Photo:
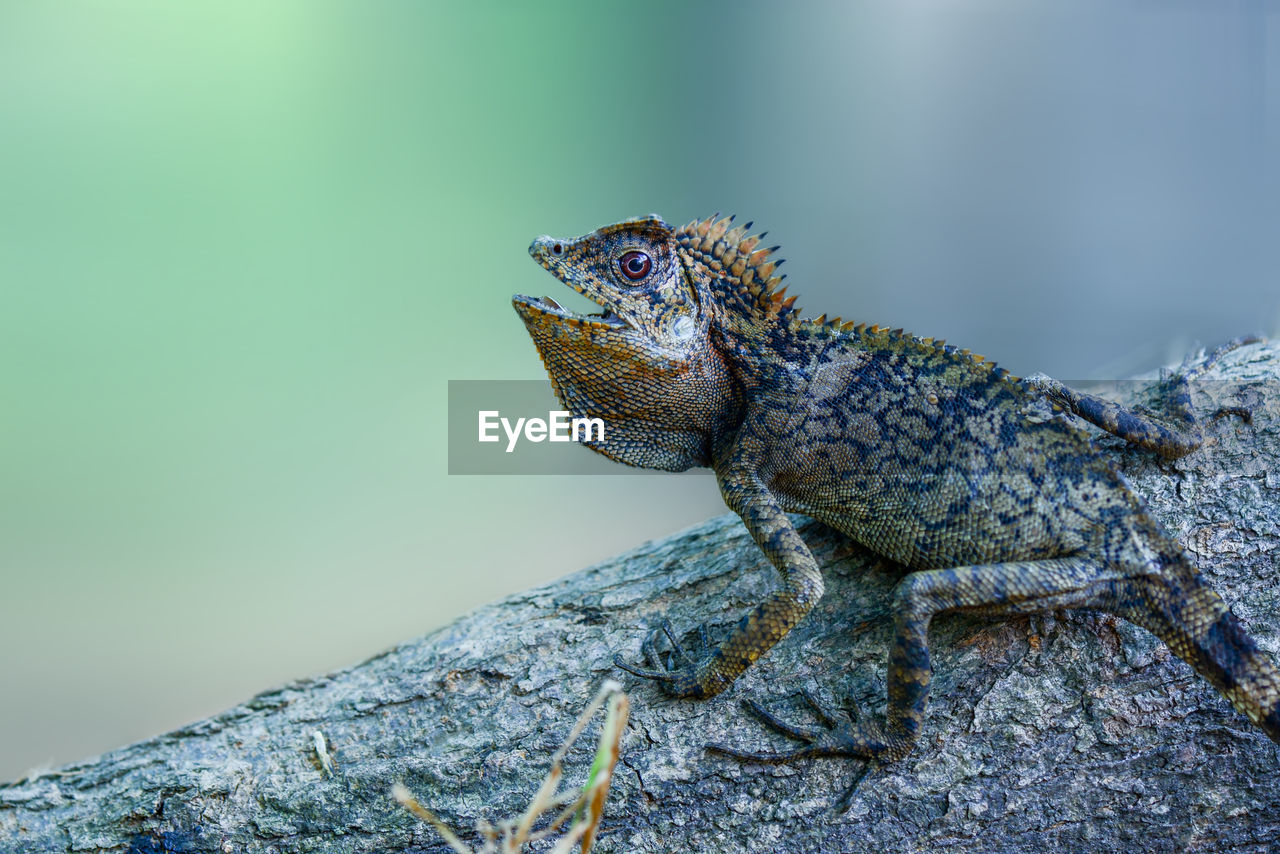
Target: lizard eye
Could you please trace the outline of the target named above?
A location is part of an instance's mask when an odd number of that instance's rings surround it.
[[[651,258],[645,253],[637,251],[629,251],[620,257],[618,263],[623,275],[633,281],[637,281],[648,275],[652,268]]]

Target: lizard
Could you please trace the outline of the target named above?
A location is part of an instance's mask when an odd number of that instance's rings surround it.
[[[628,465],[671,471],[710,467],[725,500],[781,577],[782,585],[750,610],[719,645],[687,652],[666,620],[641,643],[645,667],[614,658],[620,668],[656,682],[673,698],[705,699],[718,694],[787,635],[824,594],[820,568],[787,514],[814,517],[906,570],[892,594],[893,640],[888,654],[886,714],[877,721],[856,711],[843,723],[804,692],[823,727],[794,727],[751,700],[747,704],[766,724],[801,743],[793,750],[767,754],[712,744],[711,748],[746,760],[785,761],[816,755],[849,755],[879,766],[910,754],[926,720],[931,674],[927,630],[934,616],[955,611],[994,617],[1070,609],[1108,612],[1152,632],[1273,740],[1280,743],[1280,672],[1111,463],[1101,455],[1080,419],[1169,459],[1193,452],[1205,438],[1191,408],[1188,373],[1169,380],[1165,421],[1037,375],[1023,380],[966,349],[876,325],[802,316],[776,270],[782,262],[750,227],[716,215],[676,228],[654,215],[611,224],[574,240],[539,236],[528,249],[535,262],[602,309],[589,315],[570,311],[549,297],[513,296],[513,305],[531,335],[560,404],[573,415],[604,419],[605,435],[583,442],[594,451]]]

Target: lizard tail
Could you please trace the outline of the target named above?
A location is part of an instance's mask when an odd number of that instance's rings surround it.
[[[1280,743],[1280,670],[1247,633],[1220,597],[1180,554],[1171,573],[1130,579],[1126,607],[1120,608],[1120,615],[1160,637],[1177,656],[1189,664],[1275,742]]]

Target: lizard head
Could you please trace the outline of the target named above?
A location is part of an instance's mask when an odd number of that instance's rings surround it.
[[[564,309],[553,299],[515,296],[514,303],[536,341],[553,329],[558,338],[588,338],[618,354],[634,352],[646,362],[679,360],[691,347],[698,323],[697,303],[676,255],[672,229],[656,215],[609,225],[577,239],[563,239],[541,236],[528,249],[534,259],[564,283],[603,308],[601,312],[584,315]]]
[[[697,287],[684,266],[673,229],[655,215],[610,225],[573,240],[540,236],[529,248],[530,255],[554,276],[602,308],[600,312],[582,315],[562,307],[553,299],[516,295],[512,301],[540,353],[560,403],[576,417],[602,417],[608,427],[605,442],[586,443],[608,456],[633,465],[677,470],[708,463],[710,426],[722,410],[733,385],[722,359],[709,343],[709,320],[703,313]]]

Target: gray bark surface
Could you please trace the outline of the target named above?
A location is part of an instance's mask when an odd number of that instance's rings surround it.
[[[891,590],[902,571],[815,522],[801,530],[824,569],[828,590],[813,614],[724,695],[702,703],[669,700],[653,685],[626,676],[632,710],[597,852],[768,851],[1280,850],[1280,750],[1151,635],[1104,615],[1073,612],[1002,621],[940,616],[930,632],[936,681],[923,739],[907,759],[867,774],[843,815],[832,810],[862,766],[851,759],[816,759],[778,766],[738,762],[703,750],[708,740],[765,750],[789,746],[741,707],[744,696],[772,702],[792,721],[814,723],[793,693],[808,685],[838,705],[882,713]],[[604,677],[617,677],[614,652],[636,661],[643,632],[667,615],[681,633],[707,620],[714,639],[776,583],[775,574],[734,516],[722,516],[555,582],[480,608],[450,625],[346,670],[269,691],[216,717],[38,777],[0,786],[0,851],[255,852],[444,852],[439,836],[395,805],[387,792],[399,780],[471,840],[474,820],[516,815],[536,790],[552,754]],[[1280,661],[1280,345],[1258,345],[1233,351],[1195,386],[1197,412],[1244,403],[1255,411],[1251,426],[1232,416],[1206,424],[1210,443],[1181,461],[1166,462],[1105,436],[1098,441],[1272,657]],[[568,782],[584,779],[598,721],[566,760]],[[313,744],[315,730],[323,733],[337,770],[324,774]],[[1117,386],[1117,399],[1140,401],[1145,382]]]

